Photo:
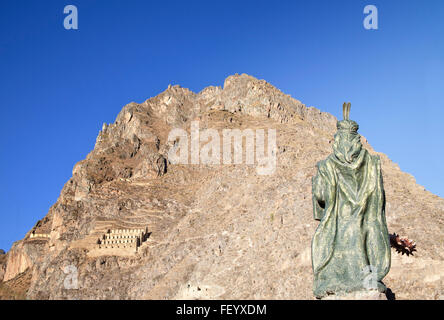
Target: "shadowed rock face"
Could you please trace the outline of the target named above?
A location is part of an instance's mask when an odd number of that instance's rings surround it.
[[[264,81],[243,74],[227,77],[223,87],[209,87],[196,94],[179,86],[172,86],[157,96],[142,103],[131,103],[125,106],[112,124],[105,124],[99,134],[93,152],[73,167],[73,176],[65,184],[57,201],[48,212],[22,240],[16,242],[0,264],[0,275],[9,289],[20,279],[26,279],[27,299],[91,298],[114,299],[212,298],[229,299],[313,299],[310,243],[317,224],[312,218],[311,179],[315,172],[315,164],[332,152],[333,136],[336,130],[336,117],[300,103]],[[387,202],[386,212],[389,230],[416,240],[418,249],[414,256],[401,256],[392,251],[392,267],[384,282],[398,298],[442,299],[444,260],[442,250],[444,201],[416,184],[412,176],[403,172],[383,154],[375,153],[363,137],[362,146],[381,158]],[[190,129],[190,122],[199,120],[200,129],[277,129],[277,167],[274,175],[258,176],[254,165],[174,165],[168,162],[168,152],[173,143],[166,140],[172,128]],[[105,253],[96,248],[98,237],[108,228],[141,228],[148,227],[150,235],[136,254],[117,250]],[[65,289],[71,265],[77,269],[78,289]],[[48,237],[29,237],[31,232]],[[22,289],[26,280],[20,280]]]

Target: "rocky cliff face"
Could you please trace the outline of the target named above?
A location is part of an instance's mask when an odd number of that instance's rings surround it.
[[[104,124],[98,136],[94,150],[85,159],[74,166],[72,178],[66,183],[57,201],[48,212],[22,240],[16,242],[0,264],[0,280],[13,291],[18,280],[28,299],[215,299],[312,299],[312,276],[309,243],[318,223],[312,219],[311,178],[315,172],[315,164],[330,153],[337,118],[299,102],[264,81],[243,74],[227,77],[223,87],[208,87],[197,94],[179,86],[172,86],[157,96],[142,103],[131,103],[124,107],[112,124]],[[381,153],[387,201],[387,215],[389,230],[416,240],[418,252],[408,257],[392,252],[392,268],[385,282],[398,298],[443,299],[444,278],[443,229],[444,200],[432,194],[417,184],[412,176],[403,172]],[[168,135],[173,128],[182,128],[190,132],[191,121],[198,121],[200,129],[213,128],[220,132],[224,129],[277,129],[277,167],[273,175],[258,175],[255,165],[241,164],[234,165],[172,164],[167,153],[175,142],[168,142]],[[125,249],[99,250],[96,241],[109,229],[127,229],[148,227],[149,237],[135,253]],[[69,277],[78,279],[76,286],[66,286]],[[375,153],[364,138],[363,144],[371,153]]]

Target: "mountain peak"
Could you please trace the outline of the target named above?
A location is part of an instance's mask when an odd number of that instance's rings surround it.
[[[27,283],[24,292],[29,299],[141,299],[145,298],[212,299],[312,299],[310,244],[317,223],[312,219],[311,182],[317,162],[330,154],[337,119],[329,114],[305,105],[266,82],[245,74],[226,77],[223,87],[210,86],[197,93],[177,85],[170,85],[164,92],[141,103],[133,102],[123,107],[113,124],[104,124],[91,154],[74,166],[72,177],[65,184],[58,199],[43,219],[38,221],[22,240],[16,242],[0,262],[0,279],[11,285]],[[416,256],[405,257],[393,252],[393,264],[386,283],[399,298],[431,298],[440,292],[438,271],[444,269],[444,257],[441,251],[444,201],[416,184],[413,177],[403,172],[384,155],[380,153],[387,201],[386,211],[389,230],[417,241]],[[242,132],[276,132],[276,169],[272,175],[259,175],[254,166],[243,161],[238,164],[173,164],[168,153],[177,143],[168,138],[172,130],[179,128],[191,145],[191,123],[198,124],[199,130],[214,129],[213,134],[221,138],[225,129],[238,129]],[[64,287],[65,267],[78,271],[80,290],[68,290]],[[208,141],[200,137],[199,150],[203,149]],[[375,152],[363,137],[363,144],[371,153]]]

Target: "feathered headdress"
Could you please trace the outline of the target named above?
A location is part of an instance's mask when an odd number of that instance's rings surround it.
[[[359,128],[359,125],[354,121],[349,119],[351,104],[350,102],[346,103],[344,101],[343,108],[343,120],[337,122],[337,127],[338,131],[344,131],[356,134]]]

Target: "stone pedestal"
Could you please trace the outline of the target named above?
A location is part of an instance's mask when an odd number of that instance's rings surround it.
[[[386,294],[382,293],[377,290],[366,290],[364,291],[358,291],[345,294],[335,294],[329,295],[321,299],[322,300],[387,300]]]

